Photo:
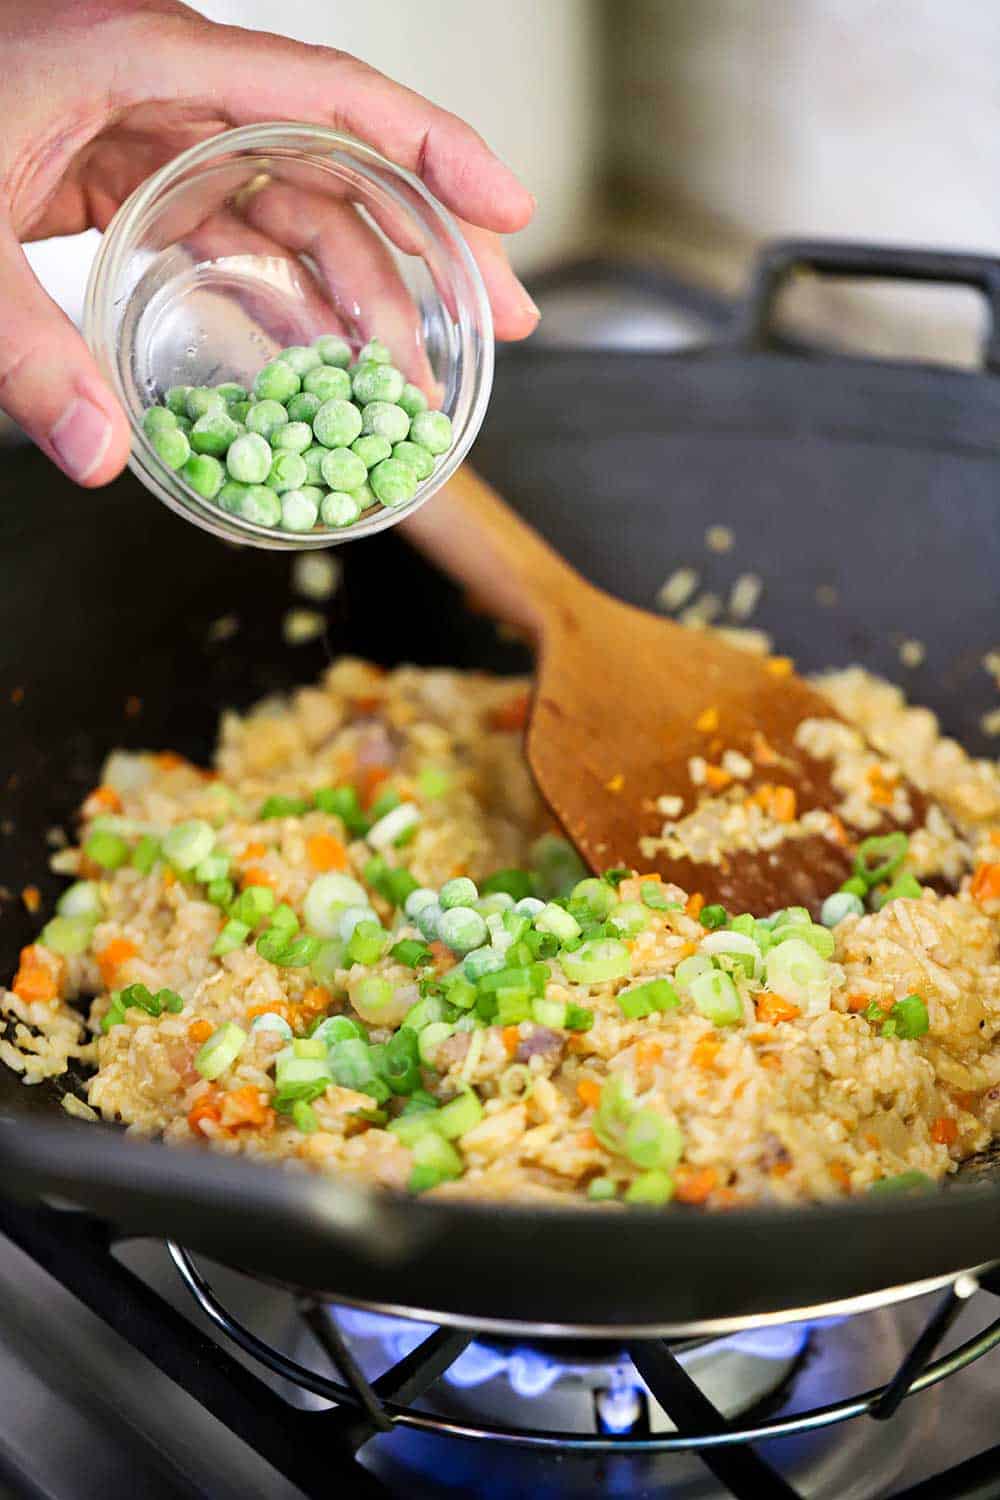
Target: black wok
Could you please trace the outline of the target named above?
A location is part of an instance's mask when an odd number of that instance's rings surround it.
[[[738,339],[682,356],[506,350],[475,463],[593,580],[642,605],[677,565],[701,559],[713,584],[753,570],[767,583],[758,622],[806,669],[858,661],[898,678],[897,638],[911,635],[927,643],[926,663],[905,676],[910,695],[938,710],[949,732],[985,750],[978,720],[995,699],[980,657],[1000,637],[1000,362],[991,330],[982,373],[776,352],[768,346],[774,291],[790,265],[970,283],[985,291],[996,323],[1000,265],[975,258],[830,247],[779,247],[761,262]],[[778,1313],[870,1294],[1000,1258],[1000,1185],[989,1161],[967,1168],[946,1190],[917,1198],[877,1197],[799,1210],[607,1212],[400,1200],[130,1139],[111,1129],[68,1120],[54,1088],[27,1089],[0,1068],[0,1182],[18,1196],[57,1194],[138,1233],[165,1236],[281,1282],[448,1318],[654,1329]],[[0,478],[4,533],[0,686],[4,726],[0,805],[3,882],[13,892],[35,882],[49,904],[59,884],[46,873],[46,830],[70,818],[110,746],[168,746],[207,759],[219,710],[314,678],[331,655],[350,650],[381,659],[523,670],[527,660],[391,533],[343,549],[344,585],[332,603],[326,641],[293,648],[282,645],[281,620],[290,602],[287,560],[219,545],[158,506],[129,476],[97,495],[74,490],[32,450],[9,457]],[[14,898],[3,907],[0,969],[8,976],[34,925]],[[734,529],[736,552],[710,559],[702,536],[716,522]],[[234,639],[208,644],[209,624],[230,612],[241,620]],[[837,587],[837,608],[817,606],[818,585]]]

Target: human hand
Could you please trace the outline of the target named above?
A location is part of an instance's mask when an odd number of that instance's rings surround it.
[[[175,0],[102,0],[0,0],[0,51],[5,62],[0,92],[6,126],[0,138],[0,405],[70,477],[90,487],[106,483],[124,467],[130,442],[128,422],[77,330],[38,285],[20,243],[104,226],[137,184],[186,147],[233,126],[285,118],[330,125],[357,136],[412,172],[459,218],[490,295],[497,337],[515,340],[533,331],[538,312],[509,267],[499,235],[523,228],[533,213],[534,199],[469,126],[345,53],[209,22]]]

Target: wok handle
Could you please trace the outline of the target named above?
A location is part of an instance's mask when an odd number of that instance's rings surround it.
[[[770,346],[776,333],[775,313],[778,300],[795,271],[807,270],[834,277],[867,278],[964,286],[980,291],[987,303],[989,319],[982,346],[983,367],[993,373],[1000,373],[1000,259],[987,256],[924,249],[873,245],[857,242],[787,240],[764,246],[754,265],[746,298],[737,316],[733,339],[739,347],[760,351]]]

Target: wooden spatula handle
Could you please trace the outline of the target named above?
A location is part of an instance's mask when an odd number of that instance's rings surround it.
[[[472,592],[478,602],[507,623],[538,633],[561,601],[590,587],[497,493],[467,466],[460,468],[447,486],[401,526],[409,540],[428,558]]]

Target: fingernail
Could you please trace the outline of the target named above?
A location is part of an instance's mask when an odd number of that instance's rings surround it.
[[[84,481],[94,473],[104,458],[111,440],[112,428],[109,418],[98,406],[83,397],[76,397],[71,401],[50,431],[49,440],[62,466],[76,481]]]
[[[523,296],[523,304],[526,310],[532,314],[537,322],[541,317],[541,312],[537,305],[524,288],[522,286]]]

